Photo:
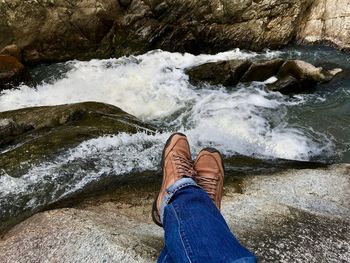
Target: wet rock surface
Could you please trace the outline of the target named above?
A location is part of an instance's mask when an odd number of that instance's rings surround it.
[[[26,108],[10,111],[0,113],[0,142],[3,144],[1,149],[4,153],[0,157],[1,166],[7,174],[14,175],[12,172],[19,169],[19,163],[29,160],[34,163],[37,158],[49,157],[50,155],[54,155],[58,152],[73,146],[87,139],[109,134],[124,132],[134,133],[141,130],[152,131],[152,127],[142,122],[135,117],[114,106],[102,103],[92,102],[85,102],[83,103]]]
[[[17,45],[13,44],[11,45],[6,46],[0,51],[0,55],[6,55],[15,57],[18,61],[22,61],[21,52]]]
[[[114,134],[122,132],[134,133],[141,130],[148,131],[152,131],[152,127],[142,122],[135,117],[114,106],[102,103],[92,102],[87,102],[83,103],[54,106],[34,107],[5,112],[0,113],[0,140],[2,153],[0,157],[0,165],[5,173],[14,177],[29,166],[27,164],[30,160],[31,165],[47,160],[56,155],[60,152],[74,146],[83,141],[103,135]]]
[[[207,63],[187,70],[187,73],[189,76],[190,81],[194,84],[198,84],[200,82],[206,82],[215,85],[221,84],[224,85],[233,85],[237,84],[242,77],[246,70],[250,67],[251,63],[250,61],[242,60],[231,60],[229,61],[217,62],[211,63]]]
[[[17,85],[21,83],[30,83],[32,80],[30,75],[26,68],[24,66],[16,57],[8,55],[0,55],[0,91],[5,89],[12,88]]]
[[[259,81],[263,81],[277,74],[284,61],[280,59],[277,59],[273,60],[268,60],[256,61],[252,63],[245,73],[240,81],[244,82]]]
[[[46,207],[68,191],[75,180],[81,181],[86,174],[72,176],[72,169],[69,165],[69,156],[63,157],[66,163],[56,171],[51,169],[60,154],[67,153],[73,147],[86,140],[98,137],[121,133],[135,133],[139,131],[152,132],[152,128],[131,115],[114,106],[101,103],[86,102],[82,103],[53,106],[28,108],[0,113],[0,182],[4,190],[0,195],[0,232],[19,221]],[[15,194],[6,194],[6,189],[19,191]],[[14,180],[19,184],[13,189]],[[37,165],[37,170],[30,170]],[[51,161],[51,165],[46,163]],[[61,177],[56,174],[61,173]]]
[[[232,170],[228,171],[226,179],[225,194],[223,201],[223,214],[232,230],[244,245],[251,249],[258,257],[261,262],[294,262],[298,261],[311,262],[347,262],[350,258],[349,220],[350,210],[349,202],[350,194],[350,165],[335,165],[327,168],[291,170],[269,174],[260,174],[232,175]],[[105,260],[107,262],[155,262],[163,243],[163,230],[152,223],[150,213],[152,201],[160,183],[160,175],[151,174],[142,180],[133,179],[102,195],[86,197],[67,208],[61,208],[36,214],[13,228],[0,239],[0,251],[3,262],[31,262],[44,261],[69,262]]]
[[[186,71],[189,76],[190,82],[194,84],[203,83],[208,83],[212,85],[221,85],[228,86],[235,85],[239,82],[266,81],[273,77],[277,77],[275,81],[267,83],[267,88],[273,91],[278,91],[285,94],[292,93],[296,93],[310,90],[315,87],[318,83],[322,83],[330,81],[336,75],[343,71],[338,68],[330,70],[326,70],[321,67],[316,67],[311,64],[301,60],[290,60],[274,59],[272,60],[259,60],[255,61],[243,60],[233,60],[209,63],[208,63],[191,68]]]

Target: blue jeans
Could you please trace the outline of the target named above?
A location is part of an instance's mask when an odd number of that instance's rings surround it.
[[[162,204],[160,212],[165,233],[165,245],[158,259],[158,263],[169,263],[192,262],[207,263],[226,262],[247,263],[256,262],[256,257],[249,251],[241,245],[231,232],[220,212],[204,190],[197,185],[191,178],[184,178],[179,180],[173,185],[168,188]]]

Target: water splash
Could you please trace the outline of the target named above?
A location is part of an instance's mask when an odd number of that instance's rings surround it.
[[[3,91],[0,97],[0,111],[10,110],[30,106],[53,105],[85,101],[98,101],[115,105],[143,120],[148,121],[166,132],[161,134],[149,135],[142,133],[132,135],[122,134],[89,140],[66,152],[52,161],[33,167],[25,174],[19,178],[12,178],[0,170],[0,210],[3,215],[10,214],[17,208],[26,210],[41,206],[63,198],[68,195],[105,176],[118,176],[136,171],[153,170],[157,169],[162,148],[168,136],[175,131],[187,133],[194,153],[199,151],[201,147],[211,146],[216,147],[228,156],[238,153],[263,158],[280,158],[306,160],[322,155],[326,156],[332,154],[333,144],[325,135],[318,133],[307,127],[300,127],[287,122],[286,115],[289,108],[304,103],[304,96],[286,97],[278,93],[265,91],[263,83],[253,83],[248,86],[239,85],[235,87],[209,86],[194,87],[188,81],[188,77],[185,73],[186,68],[206,62],[230,59],[263,58],[279,57],[280,52],[268,52],[260,54],[236,50],[215,55],[195,55],[164,52],[158,50],[134,57],[124,57],[119,59],[93,60],[86,62],[75,61],[67,62],[68,72],[56,80],[40,84],[35,90],[26,86],[21,86],[16,89]]]

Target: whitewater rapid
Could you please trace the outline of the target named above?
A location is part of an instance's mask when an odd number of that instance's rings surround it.
[[[312,129],[288,122],[286,116],[289,108],[304,104],[304,96],[287,97],[279,93],[266,91],[263,83],[255,83],[226,88],[221,86],[204,85],[199,87],[191,85],[185,72],[186,68],[207,62],[229,59],[261,59],[278,57],[282,52],[271,52],[259,53],[243,52],[239,49],[214,55],[198,55],[171,53],[158,50],[138,56],[124,57],[117,59],[83,61],[72,61],[60,64],[67,72],[56,78],[39,84],[35,89],[24,85],[12,90],[3,91],[0,96],[0,111],[4,111],[33,106],[54,105],[87,101],[95,101],[107,103],[117,106],[143,120],[156,126],[160,131],[155,134],[138,133],[133,135],[121,134],[101,137],[86,141],[59,156],[54,160],[33,167],[25,174],[17,178],[13,178],[0,169],[0,210],[4,215],[13,213],[10,209],[25,205],[20,210],[38,207],[62,198],[105,176],[126,174],[136,171],[155,170],[159,168],[160,153],[167,138],[172,132],[181,131],[188,136],[194,156],[202,147],[211,146],[218,148],[226,156],[240,154],[263,158],[281,158],[299,160],[309,160],[321,155],[325,156],[332,153],[333,143],[327,136]],[[50,186],[50,195],[44,191]],[[22,199],[30,200],[24,205]],[[42,193],[37,189],[43,189]]]
[[[302,97],[289,98],[277,93],[267,92],[261,83],[254,83],[248,86],[234,87],[229,90],[219,86],[213,86],[195,87],[189,84],[185,69],[189,67],[207,62],[229,59],[264,58],[270,58],[277,57],[281,52],[267,52],[260,54],[237,50],[211,55],[202,55],[196,56],[189,54],[171,53],[158,50],[134,57],[125,57],[117,59],[99,60],[92,60],[87,62],[75,61],[66,62],[65,66],[71,68],[68,72],[52,83],[42,83],[35,89],[25,86],[12,90],[3,91],[0,97],[0,111],[11,110],[31,106],[55,105],[86,101],[95,101],[108,103],[119,107],[145,121],[157,124],[162,130],[171,131],[181,131],[191,136],[193,146],[201,146],[207,144],[217,147],[227,155],[237,153],[261,157],[306,160],[325,152],[330,149],[331,143],[327,138],[310,130],[295,127],[284,119],[288,106],[304,103]]]

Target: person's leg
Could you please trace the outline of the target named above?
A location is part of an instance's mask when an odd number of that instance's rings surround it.
[[[164,227],[165,233],[165,248],[162,252],[158,262],[255,262],[255,257],[246,249],[242,247],[230,231],[219,210],[221,202],[224,172],[221,155],[217,150],[210,148],[204,149],[198,156],[194,165],[191,160],[190,148],[186,136],[180,133],[172,135],[165,144],[162,158],[163,180],[160,191],[154,202],[152,210],[152,218],[156,224]]]
[[[167,249],[165,245],[164,248],[163,248],[157,261],[157,263],[175,263],[170,256],[170,254],[169,254]]]
[[[166,247],[165,245],[164,247],[160,253],[159,257],[158,258],[157,263],[175,263],[172,258],[171,258],[167,248]]]
[[[164,208],[164,213],[163,224],[165,232],[165,247],[158,262],[199,262],[203,263],[208,262],[256,262],[255,256],[240,244],[231,232],[220,212],[209,197],[207,193],[197,186],[191,185],[179,189],[173,193],[171,200]],[[181,183],[181,179],[177,184],[177,190]],[[168,257],[172,258],[167,261],[165,261]],[[171,186],[168,191],[172,192]]]

